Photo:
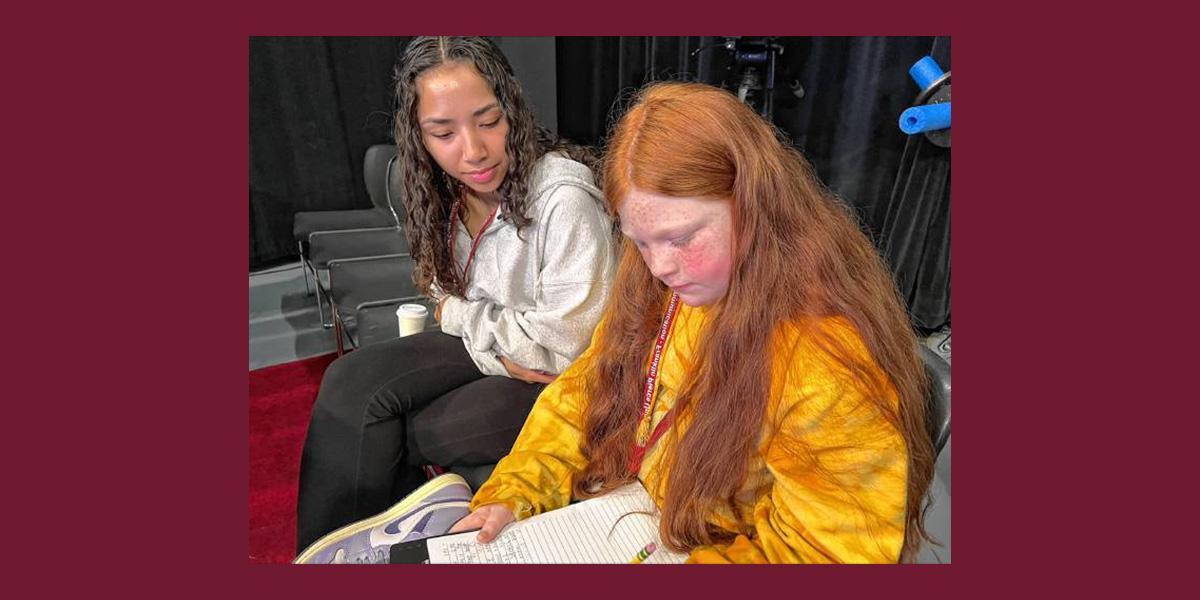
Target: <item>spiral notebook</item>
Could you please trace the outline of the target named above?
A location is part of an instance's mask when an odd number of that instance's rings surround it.
[[[634,482],[600,497],[590,499],[510,524],[491,542],[484,544],[476,541],[477,532],[467,532],[426,539],[429,561],[436,564],[495,563],[577,564],[582,563],[629,563],[641,554],[643,564],[667,564],[684,562],[688,555],[664,548],[658,532],[659,522],[658,509],[640,482]],[[645,549],[652,543],[657,549],[645,557]]]

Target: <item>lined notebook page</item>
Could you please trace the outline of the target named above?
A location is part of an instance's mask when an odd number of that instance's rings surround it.
[[[644,564],[683,563],[688,555],[674,552],[664,547],[658,535],[659,516],[657,508],[641,484],[634,482],[603,496],[574,504],[511,524],[490,543],[482,544],[476,541],[477,531],[428,539],[429,563],[532,563],[551,564],[574,563],[628,563],[651,541],[659,548],[645,560]]]

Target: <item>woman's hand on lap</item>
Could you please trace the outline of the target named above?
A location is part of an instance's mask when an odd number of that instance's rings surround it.
[[[437,307],[436,307],[434,316],[436,321],[441,322],[441,317],[444,304],[449,297],[448,295],[439,301]]]
[[[557,375],[545,373],[545,372],[528,369],[520,365],[505,357],[500,356],[499,359],[511,377],[529,383],[539,383],[548,384],[552,382],[556,379]]]

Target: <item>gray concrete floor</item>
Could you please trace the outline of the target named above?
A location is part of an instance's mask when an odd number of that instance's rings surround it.
[[[303,274],[298,263],[249,274],[249,305],[250,333],[249,370],[293,361],[336,351],[336,342],[332,329],[324,329],[321,325],[314,297],[306,294]],[[933,505],[926,517],[926,527],[929,533],[940,542],[940,546],[924,545],[919,554],[918,563],[951,563],[951,438],[938,459],[931,491]],[[924,341],[949,358],[949,342],[940,338]]]
[[[336,351],[336,342],[332,329],[323,329],[314,298],[306,293],[303,275],[298,263],[252,274],[249,278],[249,345],[249,370],[293,361]]]

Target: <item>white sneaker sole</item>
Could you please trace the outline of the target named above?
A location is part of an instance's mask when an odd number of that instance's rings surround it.
[[[470,489],[468,484],[460,475],[453,473],[445,473],[429,481],[384,512],[340,528],[322,537],[312,544],[294,560],[292,564],[308,564],[314,557],[339,541],[388,522],[413,509],[430,495],[452,485],[460,484]]]

